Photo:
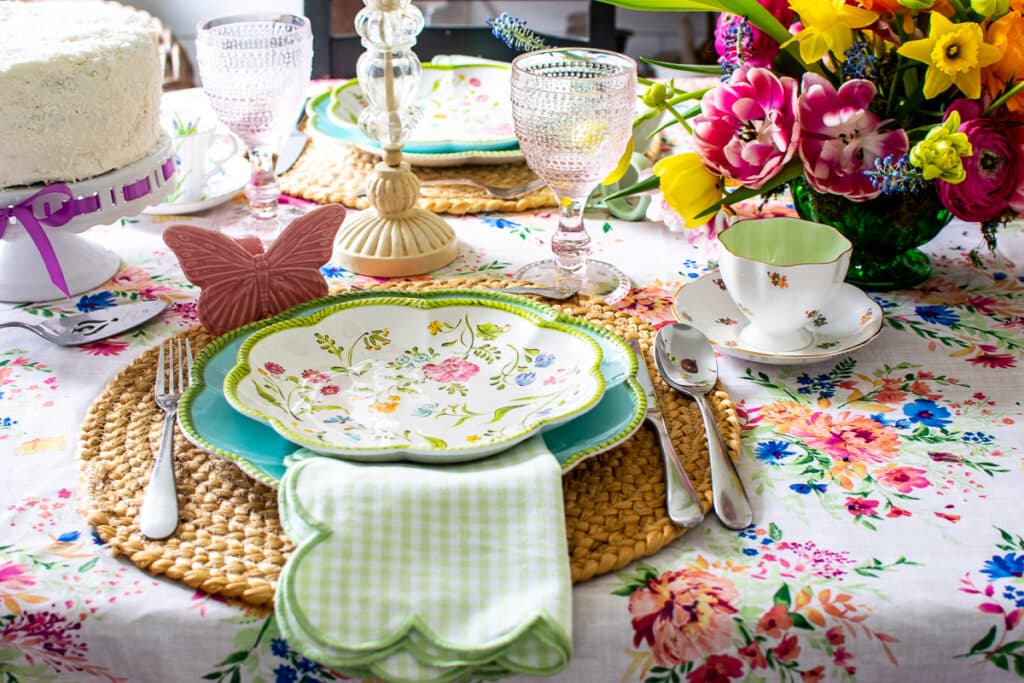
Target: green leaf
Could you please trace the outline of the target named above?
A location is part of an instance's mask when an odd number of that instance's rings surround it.
[[[202,676],[202,680],[219,680],[223,677],[222,673],[215,671]]]
[[[232,672],[230,679],[231,683],[241,683],[241,672],[239,668],[235,668]]]
[[[217,665],[219,667],[235,664],[245,660],[249,654],[248,650],[241,650],[233,653]]]
[[[698,64],[687,64],[668,62],[644,57],[640,57],[641,62],[670,69],[691,73],[695,73],[718,76],[722,76],[722,68],[717,66]]]
[[[99,557],[95,557],[90,560],[78,568],[78,572],[81,573],[87,572],[95,566],[99,560]]]
[[[652,175],[633,185],[619,190],[604,197],[605,201],[612,200],[651,190],[657,189],[660,184],[660,177]]]
[[[1009,663],[1008,659],[1005,655],[999,654],[992,654],[989,659],[996,667],[1005,670],[1009,671]]]
[[[612,230],[612,226],[609,222],[605,222],[602,227],[602,232],[606,234],[610,232]]]
[[[996,652],[1005,654],[1009,654],[1022,647],[1024,647],[1024,641],[1013,641],[1002,646],[996,650]]]
[[[783,535],[781,530],[776,523],[772,522],[769,525],[769,537],[774,541],[778,541],[782,539]]]
[[[497,423],[509,412],[513,410],[523,408],[524,404],[511,404],[506,406],[502,407],[495,411],[490,423]]]
[[[444,440],[440,438],[427,435],[422,433],[418,433],[418,435],[429,443],[432,447],[442,449],[447,448],[447,444]]]
[[[795,627],[807,630],[814,630],[814,626],[802,615],[798,613],[794,613],[790,612],[789,615],[792,620]]]
[[[766,194],[773,190],[804,174],[803,162],[798,159],[784,166],[773,178],[758,189],[743,187],[731,192],[720,201],[702,211],[697,217],[708,216],[714,213],[723,205],[730,205],[760,195]]]
[[[284,408],[279,401],[265,390],[257,383],[254,382],[253,384],[257,392],[263,400],[280,409],[284,410]]]
[[[987,650],[995,640],[997,633],[997,626],[992,626],[985,636],[973,645],[970,651],[971,654],[976,654]]]
[[[791,596],[789,588],[787,584],[783,584],[774,595],[773,600],[773,604],[782,604],[789,607],[791,603]]]
[[[1014,671],[1017,676],[1024,678],[1024,656],[1020,655],[1014,655]]]

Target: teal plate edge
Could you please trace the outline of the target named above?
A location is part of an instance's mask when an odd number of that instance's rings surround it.
[[[599,404],[579,418],[544,433],[545,442],[554,441],[548,447],[557,450],[561,439],[569,441],[569,431],[578,419],[604,420],[625,410],[631,410],[626,420],[620,417],[619,428],[601,435],[598,441],[558,459],[564,474],[588,458],[604,452],[628,439],[639,427],[646,412],[646,396],[635,377],[637,369],[636,359],[624,341],[606,328],[589,320],[565,314],[534,300],[493,290],[452,288],[418,292],[398,290],[372,290],[339,293],[300,304],[270,318],[248,324],[214,339],[197,356],[190,372],[191,382],[179,405],[178,422],[183,435],[199,448],[230,461],[251,477],[275,489],[286,469],[286,456],[302,451],[281,437],[268,426],[237,413],[220,394],[220,402],[245,430],[263,430],[270,440],[265,445],[265,452],[249,457],[212,444],[200,434],[193,419],[193,411],[202,406],[202,401],[210,392],[205,380],[205,373],[211,362],[233,344],[239,348],[244,339],[260,328],[288,319],[308,314],[337,303],[357,299],[371,299],[390,296],[421,297],[450,297],[475,296],[513,303],[545,316],[559,318],[621,348],[622,356],[630,365],[620,382],[609,387]]]

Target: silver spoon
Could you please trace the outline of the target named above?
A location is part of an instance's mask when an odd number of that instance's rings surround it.
[[[728,454],[706,395],[715,384],[717,377],[717,363],[712,346],[701,332],[688,324],[674,323],[661,328],[657,333],[655,343],[655,358],[658,371],[669,386],[692,397],[696,401],[707,433],[712,489],[713,507],[717,516],[724,526],[736,530],[744,529],[753,523],[753,513],[742,483],[731,459]]]

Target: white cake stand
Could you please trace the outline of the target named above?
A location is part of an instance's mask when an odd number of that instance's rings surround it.
[[[146,207],[159,203],[174,190],[174,161],[170,137],[163,132],[160,141],[146,157],[128,166],[78,182],[66,183],[74,198],[74,215],[64,225],[47,225],[44,221],[67,205],[67,195],[54,192],[42,194],[32,202],[32,212],[42,226],[58,260],[71,295],[76,295],[93,288],[111,278],[120,267],[120,258],[113,252],[77,234],[92,226],[112,223],[118,219],[137,215]],[[0,301],[21,303],[46,301],[65,297],[64,293],[52,282],[39,250],[25,226],[15,218],[9,218],[0,245]],[[0,207],[13,209],[52,185],[38,184],[0,189]]]

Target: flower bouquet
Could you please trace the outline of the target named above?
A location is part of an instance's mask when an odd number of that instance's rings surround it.
[[[670,68],[721,75],[710,87],[688,91],[664,82],[649,83],[643,99],[649,106],[672,115],[669,125],[682,125],[692,136],[694,149],[659,160],[652,178],[619,194],[657,188],[689,227],[703,226],[717,211],[745,199],[791,188],[798,213],[835,225],[857,244],[860,217],[877,205],[927,225],[928,234],[909,237],[919,245],[933,236],[953,217],[979,223],[991,248],[998,226],[1024,209],[1024,0],[604,0],[632,10],[720,11],[714,36],[719,66],[692,66],[642,60]],[[897,234],[899,220],[886,215],[884,235],[872,234],[863,249],[882,248],[892,241],[903,256],[908,238]],[[927,258],[923,267],[908,275],[919,280],[928,274]],[[903,275],[889,285],[914,284]]]

